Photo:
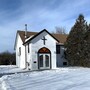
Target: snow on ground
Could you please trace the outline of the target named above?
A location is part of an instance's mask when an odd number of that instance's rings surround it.
[[[3,76],[0,80],[0,84],[1,82],[0,86],[2,86],[0,90],[90,90],[90,68],[78,68],[80,67],[76,68],[75,67],[73,68],[68,67],[66,68],[62,68],[54,70],[37,71],[36,71],[24,73],[20,73],[11,75],[7,75]]]
[[[23,70],[14,65],[0,65],[0,74],[11,73],[22,72],[27,70]]]

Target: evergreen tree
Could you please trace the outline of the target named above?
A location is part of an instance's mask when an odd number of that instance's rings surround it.
[[[87,29],[87,31],[84,36],[84,54],[85,60],[84,58],[85,66],[90,67],[90,24]]]
[[[65,44],[66,50],[66,56],[70,65],[72,65],[79,66],[77,65],[82,66],[84,66],[84,64],[83,60],[85,59],[84,54],[84,48],[83,50],[84,46],[83,43],[84,45],[84,36],[87,31],[87,24],[85,20],[84,21],[84,17],[81,13],[76,21],[75,25],[72,27],[66,42]]]

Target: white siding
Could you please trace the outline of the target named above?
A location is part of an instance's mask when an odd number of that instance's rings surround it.
[[[21,68],[25,68],[25,46],[23,46],[23,43],[19,35],[17,35],[17,39],[16,42],[17,40],[16,45],[16,65]],[[21,47],[21,55],[19,55],[19,47]]]
[[[31,43],[31,50],[32,54],[31,52],[32,58],[31,56],[32,65],[31,69],[33,70],[37,70],[38,68],[38,60],[37,62],[38,58],[38,50],[43,47],[44,47],[48,48],[51,52],[51,61],[52,67],[50,68],[55,69],[56,67],[56,52],[55,54],[56,50],[56,42],[50,35],[45,32],[42,33],[35,38],[31,41],[32,45]],[[44,35],[45,37],[47,40],[46,39],[46,43],[44,46],[43,41],[42,39]],[[36,61],[36,63],[33,62]]]

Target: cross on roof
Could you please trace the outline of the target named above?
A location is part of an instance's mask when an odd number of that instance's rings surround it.
[[[45,46],[45,40],[47,40],[45,37],[44,35],[42,39]]]

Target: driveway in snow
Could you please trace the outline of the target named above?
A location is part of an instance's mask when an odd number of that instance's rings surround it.
[[[55,70],[53,70],[39,71],[40,72],[36,71],[32,72],[22,73],[11,75],[3,76],[0,80],[1,83],[2,81],[1,87],[2,85],[2,90],[90,90],[90,68],[71,68],[67,67],[69,68],[62,68]]]

